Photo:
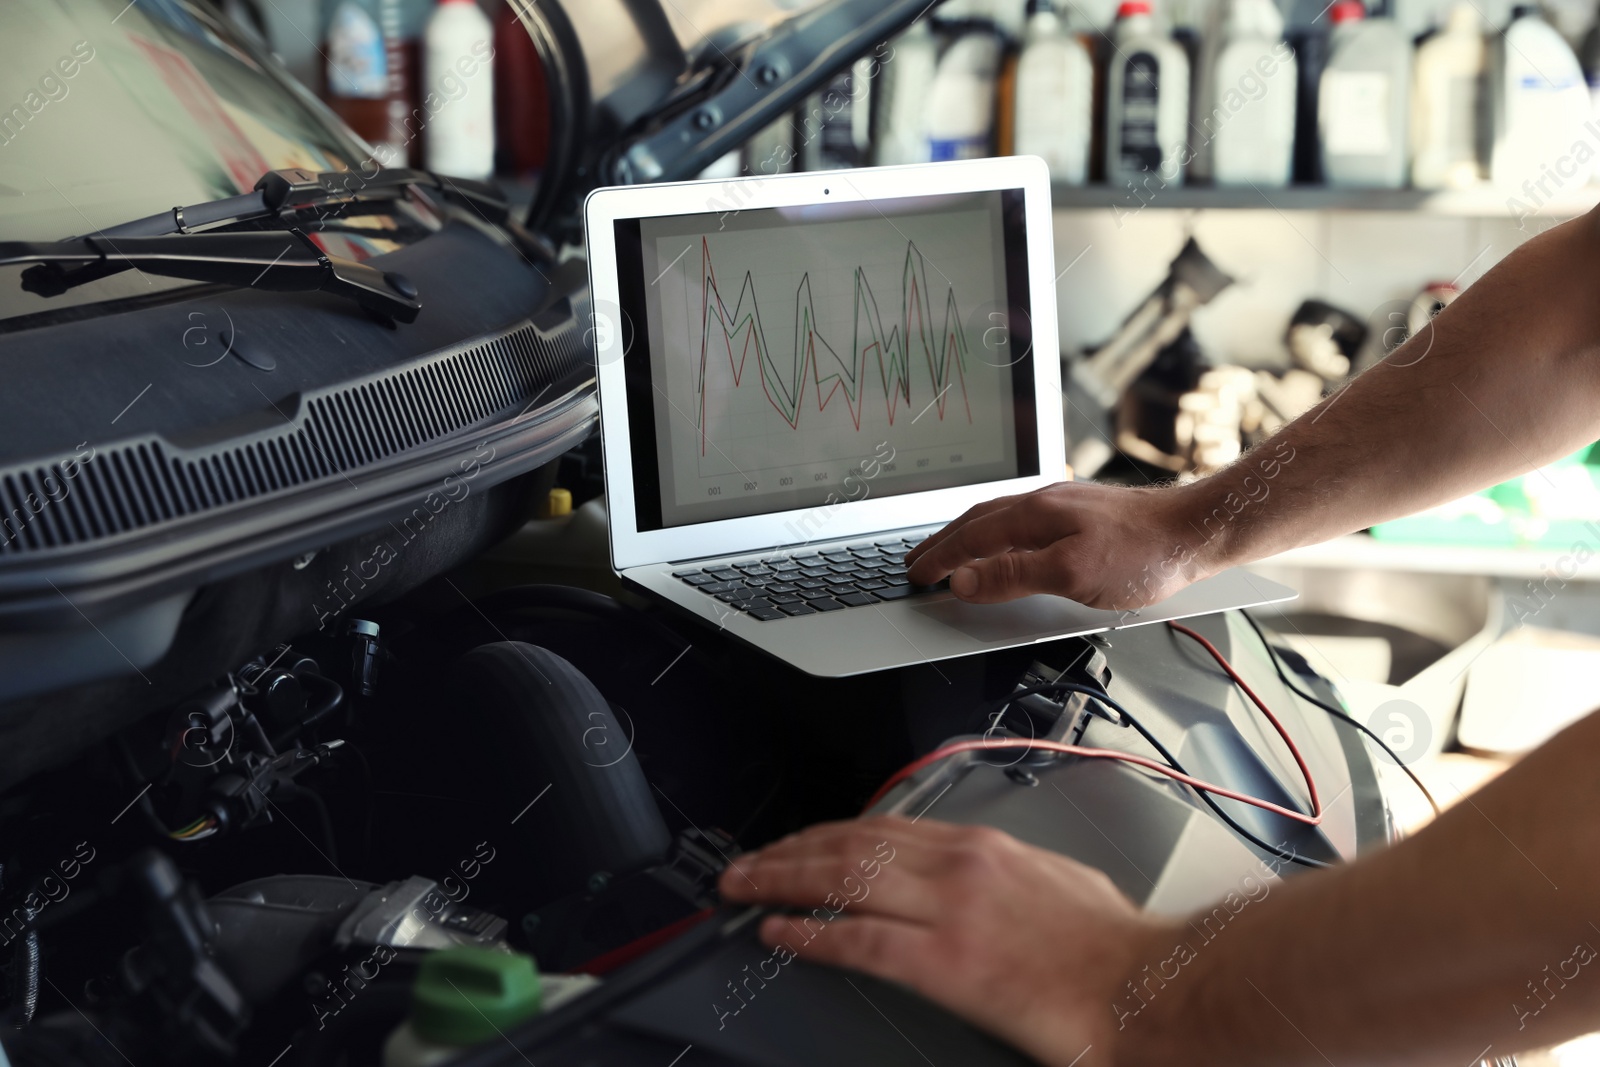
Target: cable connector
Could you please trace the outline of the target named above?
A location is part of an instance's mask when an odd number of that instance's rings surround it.
[[[369,620],[351,619],[347,627],[347,633],[353,638],[354,646],[352,653],[352,678],[360,695],[364,697],[371,697],[376,689],[381,653],[378,624]]]

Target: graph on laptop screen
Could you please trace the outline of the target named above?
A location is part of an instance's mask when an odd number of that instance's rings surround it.
[[[655,450],[654,499],[661,527],[830,504],[1019,476],[1029,446],[1019,446],[1019,399],[1026,395],[1030,436],[1032,403],[1026,331],[1016,329],[1018,268],[1020,233],[1007,234],[1004,193],[998,191],[937,197],[635,219],[647,352],[629,351],[631,383],[648,374],[650,434],[633,433]]]

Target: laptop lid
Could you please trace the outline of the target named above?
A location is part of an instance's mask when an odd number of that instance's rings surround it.
[[[806,173],[596,190],[585,203],[613,566],[618,570],[944,522],[979,502],[1061,481],[1065,474],[1048,169],[1035,157],[1013,157],[904,167]]]

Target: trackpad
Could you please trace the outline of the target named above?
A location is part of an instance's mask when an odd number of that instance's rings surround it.
[[[993,605],[970,604],[953,597],[910,605],[915,612],[932,621],[943,624],[976,641],[1021,643],[1028,640],[1068,636],[1106,630],[1117,624],[1120,613],[1087,607],[1062,597],[1039,594],[1003,604]]]

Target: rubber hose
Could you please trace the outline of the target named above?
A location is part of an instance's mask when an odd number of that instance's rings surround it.
[[[633,750],[631,729],[619,724],[604,696],[571,663],[543,648],[520,642],[497,642],[476,648],[455,662],[453,675],[475,728],[470,736],[484,740],[473,754],[489,763],[485,776],[499,787],[510,809],[507,813],[534,851],[543,891],[553,897],[582,890],[593,874],[621,875],[661,861],[672,840]]]

